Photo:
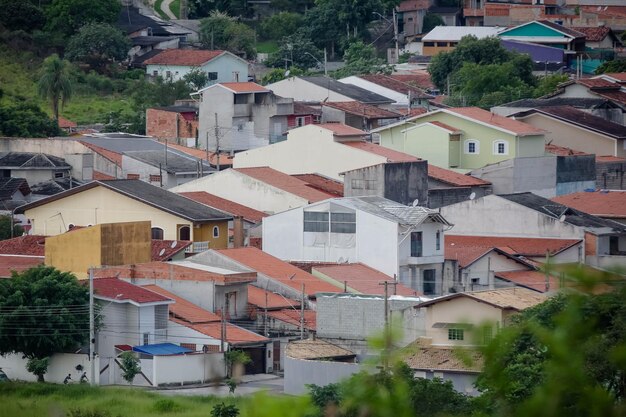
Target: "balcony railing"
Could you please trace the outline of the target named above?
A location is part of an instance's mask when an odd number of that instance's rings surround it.
[[[203,252],[207,250],[209,250],[209,243],[211,242],[206,241],[204,242],[192,242],[192,244],[185,249],[185,253],[198,253]]]

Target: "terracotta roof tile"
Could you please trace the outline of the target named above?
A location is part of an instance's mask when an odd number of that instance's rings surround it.
[[[221,321],[221,317],[218,315],[202,308],[156,285],[147,285],[142,287],[145,288],[164,297],[174,300],[176,302],[168,307],[170,316],[183,320],[191,324]]]
[[[63,117],[59,116],[58,122],[59,128],[73,128],[77,127],[77,124],[74,122]]]
[[[448,108],[445,111],[479,121],[497,128],[506,130],[517,135],[543,135],[545,130],[537,128],[529,124],[495,114],[483,109],[476,107],[463,107],[459,108]]]
[[[576,83],[584,86],[589,88],[593,90],[605,90],[605,89],[618,91],[622,87],[618,84],[601,78],[588,78],[586,79],[577,79]]]
[[[425,108],[421,107],[417,107],[419,108],[412,108],[407,111],[407,109],[399,109],[402,115],[408,117],[412,117],[424,114],[428,112]]]
[[[619,104],[626,105],[626,92],[619,90],[596,90],[592,89],[591,91],[595,94],[599,96],[619,103]]]
[[[610,155],[598,155],[600,156],[596,156],[596,162],[604,163],[611,162],[626,162],[626,158],[618,157]]]
[[[254,223],[260,223],[263,218],[268,216],[266,213],[262,212],[240,204],[217,196],[206,192],[182,192],[178,194],[200,203],[229,214],[235,217],[242,217],[247,221]]]
[[[9,255],[0,254],[0,278],[10,278],[13,271],[19,273],[36,266],[44,264],[44,256],[31,256]]]
[[[434,125],[445,129],[453,133],[461,132],[461,130],[457,128],[441,122],[437,121],[430,121],[432,122],[427,122]]]
[[[252,168],[233,168],[238,172],[288,192],[306,199],[311,203],[325,200],[336,196],[335,195],[321,191],[317,189],[310,187],[307,183],[289,175],[268,167],[254,167]]]
[[[0,241],[0,254],[5,255],[39,256],[45,256],[45,236],[35,235],[25,235],[23,236],[17,237]]]
[[[542,293],[546,292],[546,276],[544,272],[529,270],[521,270],[519,271],[497,272],[494,273],[495,277],[509,281],[516,284]],[[560,288],[559,280],[553,276],[549,276],[549,291],[553,291]]]
[[[252,285],[248,285],[248,303],[260,308],[277,309],[290,308],[299,306],[299,301],[288,299],[279,294],[268,291]],[[267,305],[265,304],[267,299]]]
[[[374,106],[355,101],[346,101],[344,102],[322,102],[322,106],[330,107],[341,111],[368,119],[392,119],[399,118],[400,114]]]
[[[545,151],[554,155],[559,156],[583,155],[590,155],[584,152],[575,150],[569,148],[560,146],[552,144],[545,144]]]
[[[481,372],[483,364],[483,359],[482,355],[479,351],[466,349],[471,359],[471,365],[468,365],[459,353],[456,347],[427,346],[420,346],[419,343],[416,349],[406,349],[410,353],[403,359],[411,369],[417,370],[462,372],[477,373]]]
[[[604,73],[603,75],[616,79],[621,82],[626,82],[626,72],[621,72],[619,73]]]
[[[361,78],[390,90],[398,92],[407,95],[410,93],[412,98],[433,98],[433,96],[426,93],[420,89],[397,79],[381,74],[370,74],[368,75],[364,75],[358,76]]]
[[[617,218],[626,219],[626,191],[620,190],[601,190],[593,192],[580,192],[556,197],[551,199],[553,201],[595,216],[609,218]]]
[[[257,343],[265,343],[269,341],[268,339],[262,336],[238,326],[228,323],[226,325],[226,342],[232,345],[243,345]],[[171,318],[170,320],[217,340],[221,340],[221,323],[219,322],[202,323],[194,324],[175,318]]]
[[[161,52],[155,56],[145,61],[144,64],[149,65],[153,64],[156,65],[170,65],[193,66],[199,66],[214,59],[225,52],[221,50],[202,50],[180,49],[168,49]]]
[[[598,27],[571,27],[571,29],[584,34],[586,38],[586,41],[593,42],[599,42],[603,40],[610,32],[612,28],[605,26]]]
[[[271,91],[262,86],[253,82],[228,82],[224,83],[218,84],[236,93],[243,93],[264,92],[269,92]]]
[[[98,278],[93,280],[94,292],[97,296],[112,300],[126,301],[132,301],[139,304],[159,302],[170,302],[172,299],[149,290],[143,287],[137,286],[116,278]]]
[[[321,115],[321,110],[320,110],[309,105],[305,103],[297,101],[294,101],[294,115]]]
[[[525,238],[515,237],[489,236],[472,236],[452,235],[446,234],[445,238],[446,252],[448,251],[448,246],[458,248],[466,247],[491,248],[499,248],[506,247],[511,248],[515,255],[536,257],[541,256],[545,256],[547,251],[551,255],[557,254],[567,249],[580,242],[580,240],[574,239]]]
[[[289,324],[295,326],[299,327],[301,318],[300,317],[301,312],[299,310],[290,308],[280,310],[268,312],[268,316],[272,318]],[[304,328],[309,330],[316,331],[316,312],[311,310],[304,310]]]
[[[481,258],[486,254],[492,251],[495,248],[483,246],[457,245],[451,243],[449,244],[446,236],[445,253],[445,259],[454,260],[458,262],[459,267],[464,268],[470,265],[475,261]]]
[[[338,197],[343,197],[343,183],[319,174],[292,174],[291,176],[296,178],[307,183],[311,187]]]
[[[334,136],[340,137],[357,136],[368,136],[367,132],[341,123],[322,123],[316,126],[329,130],[333,132]]]
[[[435,180],[461,187],[482,186],[490,185],[490,182],[468,175],[458,173],[454,171],[438,167],[428,163],[428,173],[429,177]]]
[[[292,358],[310,360],[317,360],[352,357],[356,356],[352,351],[319,339],[307,339],[292,341],[287,345],[286,351],[286,355]]]
[[[346,264],[323,266],[317,266],[312,269],[336,281],[336,285],[342,287],[345,283],[348,288],[348,292],[371,295],[384,295],[384,288],[379,284],[384,281],[393,281],[393,278],[375,269],[360,263]],[[402,284],[398,283],[395,287],[395,295],[408,296],[418,296],[422,294]]]
[[[151,257],[152,261],[166,261],[170,259],[177,254],[184,250],[193,243],[190,241],[162,240],[153,239],[151,245]]]
[[[412,162],[417,161],[420,159],[408,154],[397,151],[375,144],[369,142],[359,141],[354,141],[352,142],[343,142],[342,144],[371,153],[387,158],[387,162]]]
[[[431,79],[430,74],[426,71],[414,71],[409,74],[393,74],[388,77],[390,77],[397,80],[408,84],[415,85],[422,88],[434,88],[435,86]]]
[[[301,284],[305,284],[305,295],[312,297],[319,292],[326,292],[337,293],[342,291],[340,289],[288,263],[270,255],[256,248],[250,247],[245,248],[227,249],[216,250],[221,254],[247,267],[296,290],[301,292]]]

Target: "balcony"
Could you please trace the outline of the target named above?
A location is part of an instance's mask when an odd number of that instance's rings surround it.
[[[444,263],[444,255],[432,255],[428,256],[412,257],[411,256],[401,259],[401,265],[420,265],[436,263]]]
[[[209,243],[211,242],[206,241],[204,242],[192,242],[192,244],[185,249],[185,253],[194,253],[192,254],[203,252],[209,250]]]

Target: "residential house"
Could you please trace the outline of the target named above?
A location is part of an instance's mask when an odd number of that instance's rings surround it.
[[[227,51],[214,50],[172,49],[163,50],[143,62],[146,68],[146,74],[151,77],[161,77],[166,80],[177,81],[182,79],[193,70],[197,68],[208,76],[209,83],[239,82],[248,80],[248,62],[241,58]]]
[[[616,48],[623,46],[623,43],[611,28],[607,26],[589,26],[587,27],[578,26],[570,28],[585,35],[585,41],[586,47],[596,50],[613,50]]]
[[[426,295],[441,294],[441,288],[436,284],[440,281],[443,259],[443,232],[453,226],[439,212],[422,207],[410,207],[379,197],[351,197],[332,199],[289,210],[266,218],[263,223],[263,247],[266,252],[281,259],[293,261],[359,262],[396,278],[398,282]],[[285,246],[285,241],[292,242]]]
[[[434,98],[432,95],[428,94],[422,89],[417,86],[404,82],[393,77],[381,74],[365,74],[367,75],[352,76],[346,77],[339,80],[340,82],[354,85],[368,90],[393,100],[393,106],[401,106],[405,108],[412,107],[428,107],[428,101]]]
[[[200,147],[231,152],[245,150],[260,147],[280,140],[288,128],[288,117],[294,113],[293,99],[279,97],[264,87],[252,82],[220,82],[204,88],[194,94],[200,96],[198,137]]]
[[[185,42],[190,31],[176,27],[169,22],[161,19],[153,15],[142,14],[140,9],[129,5],[122,8],[118,16],[118,19],[115,25],[125,34],[131,38],[138,36],[154,36],[165,37],[174,36],[179,37],[182,42]]]
[[[3,177],[23,178],[30,184],[36,184],[50,180],[68,177],[72,168],[64,159],[48,154],[32,152],[9,152],[0,154],[0,170]]]
[[[175,105],[173,106],[150,108],[146,110],[146,134],[161,140],[168,140],[188,146],[194,145],[198,137],[198,108],[186,105]]]
[[[178,49],[180,46],[180,36],[153,36],[147,35],[145,36],[134,36],[130,38],[131,48],[128,54],[130,65],[136,66],[140,66],[147,60],[158,54],[163,50],[172,49]]]
[[[408,297],[415,297],[421,295],[415,290],[410,288],[405,285],[398,282],[392,277],[381,272],[362,263],[338,263],[336,264],[313,264],[311,267],[311,274],[333,284],[338,287],[344,286],[344,293],[375,295],[382,296],[385,292],[383,283],[387,281],[388,285],[387,291],[389,295],[396,295]]]
[[[75,133],[77,127],[77,123],[65,118],[61,116],[59,116],[58,121],[58,125],[61,130],[70,135],[74,133]]]
[[[293,106],[293,114],[288,116],[287,121],[287,125],[288,129],[300,127],[310,124],[319,124],[321,119],[321,110],[313,106],[303,102],[298,101],[294,101]]]
[[[358,101],[365,104],[376,105],[384,105],[391,104],[393,100],[360,87],[354,85],[341,82],[328,77],[314,76],[300,76],[288,78],[265,86],[279,96],[284,97],[292,98],[297,101],[310,102],[310,103],[328,101],[336,102],[351,101]]]
[[[567,55],[564,49],[552,46],[533,43],[501,39],[500,43],[503,48],[512,52],[528,55],[533,62],[533,70],[537,73],[545,75],[557,72],[560,73],[567,68]]]
[[[570,239],[584,239],[584,262],[592,266],[604,268],[616,264],[623,264],[626,245],[626,229],[624,225],[617,222],[596,217],[531,193],[519,193],[504,195],[490,195],[474,200],[470,200],[441,208],[442,215],[451,222],[455,224],[454,233],[458,235],[478,235]]]
[[[206,192],[258,211],[271,214],[282,211],[335,197],[333,193],[324,191],[308,182],[286,174],[265,166],[258,167],[230,169],[184,184],[171,190],[178,193],[195,192]]]
[[[626,191],[620,190],[597,190],[595,191],[585,191],[561,196],[553,198],[552,201],[598,217],[615,221],[626,225]]]
[[[429,56],[433,56],[440,52],[445,51],[445,52],[453,50],[463,37],[468,36],[473,36],[479,39],[496,36],[505,29],[498,27],[456,26],[437,26],[422,37],[423,50],[421,55]]]
[[[568,106],[544,107],[513,114],[511,117],[546,131],[545,136],[548,143],[588,153],[621,157],[626,157],[626,126],[616,123],[610,122],[602,118]]]
[[[622,72],[618,73],[604,73],[591,78],[597,79],[598,78],[615,83],[617,83],[621,85],[626,85],[626,72]]]
[[[228,243],[228,223],[233,217],[176,194],[138,180],[111,180],[109,181],[94,181],[44,199],[19,207],[16,213],[25,215],[32,226],[30,234],[57,235],[65,232],[75,225],[94,225],[105,223],[151,221],[152,225],[152,239],[186,240],[195,242],[193,251],[211,248],[226,248]]]
[[[28,183],[25,178],[4,177],[0,177],[0,211],[12,211],[13,209],[30,201],[32,193]]]
[[[501,39],[539,44],[557,47],[565,50],[567,54],[566,59],[567,64],[571,65],[575,57],[585,51],[585,34],[550,21],[548,20],[534,20],[499,32],[498,35]]]
[[[544,156],[544,131],[528,124],[503,117],[475,107],[441,109],[413,117],[401,122],[376,129],[371,133],[379,135],[381,146],[429,160],[430,164],[445,168],[453,168],[459,170],[466,170],[480,168],[486,165],[513,158]]]
[[[401,114],[374,106],[365,104],[355,101],[348,101],[344,102],[322,102],[322,113],[321,118],[323,123],[335,122],[344,124],[365,131],[369,131],[378,127],[398,120],[401,116]]]
[[[398,33],[404,36],[405,42],[422,33],[423,29],[423,20],[429,8],[434,2],[431,0],[403,0],[396,8],[396,14],[398,21]]]

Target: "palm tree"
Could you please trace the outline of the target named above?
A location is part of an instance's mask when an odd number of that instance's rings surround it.
[[[72,95],[72,86],[70,72],[70,62],[60,59],[57,54],[53,54],[45,59],[42,65],[40,78],[38,82],[38,90],[39,94],[43,99],[50,100],[55,121],[58,123],[59,115],[59,100],[63,107]]]

